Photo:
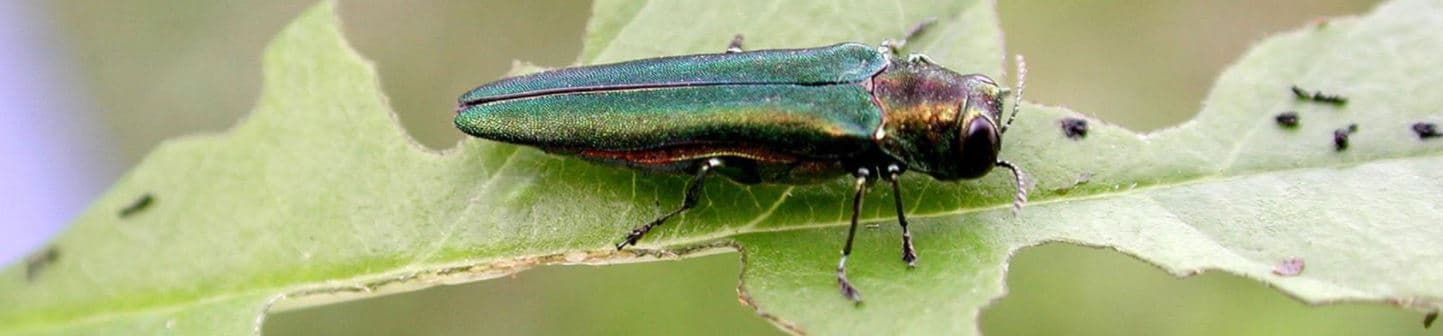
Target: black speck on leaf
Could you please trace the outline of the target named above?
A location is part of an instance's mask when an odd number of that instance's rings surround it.
[[[1296,98],[1304,100],[1310,99],[1311,94],[1297,86],[1293,86],[1289,88]]]
[[[1357,124],[1351,124],[1344,128],[1340,128],[1333,131],[1333,139],[1336,151],[1342,151],[1348,148],[1350,134],[1356,132],[1358,128]]]
[[[129,205],[121,209],[117,215],[121,218],[125,218],[136,214],[150,207],[155,200],[155,197],[150,193],[145,193],[138,198]]]
[[[1088,129],[1088,124],[1086,120],[1077,118],[1068,117],[1061,120],[1060,123],[1061,128],[1065,136],[1070,139],[1077,140],[1086,137]]]
[[[1295,276],[1301,274],[1305,267],[1303,259],[1295,257],[1286,259],[1274,267],[1273,273],[1280,276]]]
[[[1326,94],[1320,91],[1309,92],[1295,85],[1296,86],[1289,87],[1294,96],[1299,100],[1309,101],[1328,104],[1341,106],[1346,104],[1348,99],[1340,95]]]
[[[31,255],[26,258],[26,281],[35,281],[44,269],[58,260],[60,255],[58,247],[50,246],[41,251]]]
[[[1443,136],[1443,134],[1438,131],[1436,124],[1423,122],[1419,122],[1412,125],[1412,130],[1418,135],[1420,139],[1428,139]]]
[[[1288,128],[1296,127],[1299,123],[1299,117],[1297,113],[1293,111],[1289,111],[1278,114],[1275,118],[1276,122],[1281,126]]]

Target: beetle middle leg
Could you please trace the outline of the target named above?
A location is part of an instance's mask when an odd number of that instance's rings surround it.
[[[856,179],[852,207],[851,223],[840,261],[837,270],[837,281],[842,295],[847,298],[857,303],[861,303],[861,295],[851,284],[846,276],[846,262],[851,252],[854,238],[858,224],[862,202],[862,198],[871,180],[871,172],[866,168],[859,168],[855,173]]]
[[[629,245],[634,245],[649,232],[653,228],[662,224],[669,219],[695,206],[703,189],[705,178],[711,173],[713,169],[722,165],[722,161],[717,158],[713,158],[703,161],[698,168],[693,178],[688,184],[682,205],[678,208],[640,227],[633,229],[622,242],[617,244],[616,248],[620,250]]]
[[[736,34],[730,42],[725,50],[725,53],[738,53],[744,51],[742,47],[743,42],[744,38],[742,34]]]
[[[894,207],[897,213],[897,217],[902,231],[902,247],[903,251],[902,260],[907,263],[908,267],[915,267],[915,262],[917,258],[916,251],[912,243],[912,239],[904,211],[899,180],[902,169],[899,165],[894,164],[888,166],[885,178],[892,184],[894,199]]]

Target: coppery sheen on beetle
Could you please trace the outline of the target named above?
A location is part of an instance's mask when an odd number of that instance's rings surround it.
[[[918,54],[903,56],[896,52],[906,41],[884,42],[880,48],[849,42],[818,48],[742,51],[740,35],[722,53],[676,56],[561,69],[504,79],[475,88],[460,98],[455,125],[465,133],[481,138],[536,147],[552,153],[641,170],[692,175],[681,206],[630,232],[617,248],[633,245],[652,229],[696,204],[706,177],[715,173],[740,183],[809,184],[847,175],[854,177],[852,225],[836,273],[842,295],[859,302],[861,296],[846,278],[845,261],[850,253],[863,193],[877,180],[889,181],[894,190],[894,204],[902,231],[902,259],[911,266],[916,259],[902,204],[898,177],[908,169],[945,181],[980,178],[997,166],[1011,170],[1016,186],[1014,213],[1025,201],[1023,175],[1015,165],[999,159],[1003,134],[1012,120],[1002,121],[1004,89],[986,75],[955,73]],[[1015,93],[1020,103],[1021,83]]]

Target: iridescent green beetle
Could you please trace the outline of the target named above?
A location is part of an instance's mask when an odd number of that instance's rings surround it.
[[[681,207],[631,231],[617,248],[633,245],[650,230],[696,204],[707,176],[716,172],[740,183],[806,184],[850,174],[855,178],[851,224],[836,275],[843,296],[858,302],[861,296],[846,278],[845,263],[851,251],[864,191],[878,178],[891,183],[902,233],[902,259],[912,267],[917,259],[903,210],[897,178],[906,170],[918,171],[944,181],[979,178],[998,166],[1012,170],[1017,188],[1013,211],[1018,211],[1027,198],[1021,171],[1016,165],[998,159],[1002,136],[1017,113],[1026,68],[1018,57],[1018,81],[1012,115],[1002,124],[1002,97],[1008,93],[986,75],[962,75],[939,66],[920,54],[897,57],[907,38],[872,47],[850,42],[820,48],[742,51],[739,34],[724,53],[679,56],[561,69],[505,79],[478,87],[460,97],[455,125],[465,133],[482,138],[537,147],[549,152],[648,171],[692,174]],[[908,39],[921,32],[930,22],[914,27]]]

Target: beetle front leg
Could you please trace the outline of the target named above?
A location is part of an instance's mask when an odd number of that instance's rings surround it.
[[[742,44],[743,44],[744,38],[742,34],[736,34],[729,44],[724,53],[739,53],[743,51]]]
[[[629,245],[634,245],[649,232],[653,228],[662,224],[670,218],[683,212],[695,206],[703,189],[705,179],[713,169],[722,165],[722,160],[715,158],[705,160],[695,174],[693,179],[689,182],[682,205],[677,209],[670,212],[658,218],[647,224],[632,230],[622,242],[615,245],[618,251]]]
[[[894,202],[894,207],[897,213],[897,217],[902,231],[902,247],[903,251],[902,260],[907,263],[909,268],[915,267],[915,262],[917,258],[917,254],[912,242],[912,238],[905,215],[899,182],[900,175],[903,170],[897,165],[889,165],[887,171],[886,179],[889,180],[893,188]]]
[[[843,296],[857,303],[861,303],[861,295],[851,284],[846,275],[846,262],[852,250],[853,242],[858,224],[860,211],[862,203],[862,197],[865,193],[871,175],[869,170],[865,168],[860,168],[856,173],[856,179],[853,198],[851,223],[840,261],[837,270],[837,279],[840,291]]]

